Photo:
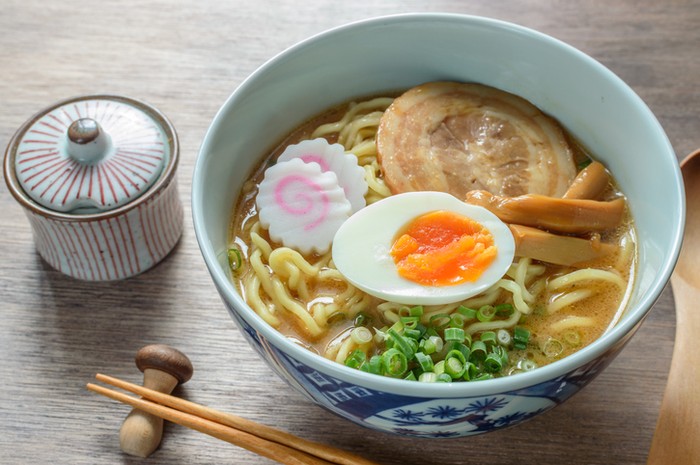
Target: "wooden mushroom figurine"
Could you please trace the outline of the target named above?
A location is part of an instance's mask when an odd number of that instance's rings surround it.
[[[193,373],[193,367],[191,362],[185,354],[169,346],[161,344],[156,344],[143,347],[136,353],[135,362],[140,371],[144,373],[143,385],[147,388],[168,394],[170,394],[178,384],[184,383],[190,379]],[[141,457],[147,457],[157,449],[161,441],[163,430],[163,419],[137,409],[133,409],[126,418],[120,430],[120,446],[125,453]]]

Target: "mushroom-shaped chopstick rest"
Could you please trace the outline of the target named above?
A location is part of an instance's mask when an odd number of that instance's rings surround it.
[[[137,366],[144,374],[143,386],[147,388],[168,394],[170,394],[178,384],[184,383],[190,379],[193,373],[193,367],[191,362],[185,354],[169,346],[161,344],[156,344],[143,347],[136,354],[135,361]],[[120,430],[120,446],[125,453],[141,457],[147,457],[158,448],[161,441],[163,429],[163,419],[134,408],[127,416]]]

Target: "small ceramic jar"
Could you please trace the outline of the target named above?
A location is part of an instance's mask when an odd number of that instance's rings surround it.
[[[8,145],[5,156],[4,173],[9,190],[25,210],[30,222],[38,252],[53,267],[68,275],[81,280],[106,281],[123,279],[146,271],[161,261],[173,248],[181,236],[183,225],[183,209],[178,193],[175,173],[180,153],[175,129],[163,114],[145,103],[120,96],[96,95],[75,98],[60,102],[36,114],[18,130]]]

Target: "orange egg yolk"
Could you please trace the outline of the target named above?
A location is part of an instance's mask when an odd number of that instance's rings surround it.
[[[496,257],[497,251],[491,232],[476,221],[464,216],[446,211],[435,211],[421,216],[411,221],[403,232],[399,233],[390,251],[400,275],[409,280],[423,285],[444,286],[476,281]]]

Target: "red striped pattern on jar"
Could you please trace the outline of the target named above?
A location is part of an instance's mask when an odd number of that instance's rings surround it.
[[[38,252],[47,263],[58,270],[77,279],[91,281],[109,281],[122,279],[137,275],[151,268],[168,255],[181,237],[183,226],[183,208],[178,194],[177,183],[173,180],[160,194],[121,215],[92,220],[68,220],[40,215],[29,210],[25,210],[32,227]]]

